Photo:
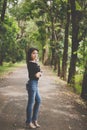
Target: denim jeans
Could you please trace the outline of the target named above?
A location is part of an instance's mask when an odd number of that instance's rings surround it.
[[[29,80],[27,85],[28,97],[28,102],[26,112],[27,120],[26,118],[26,123],[29,123],[33,121],[37,120],[38,116],[39,106],[40,106],[41,100],[38,89],[38,80]]]

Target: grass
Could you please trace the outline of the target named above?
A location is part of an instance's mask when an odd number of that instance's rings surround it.
[[[75,89],[77,94],[81,94],[82,86],[82,75],[78,74],[80,75],[76,75],[75,78]]]
[[[18,62],[14,64],[10,62],[8,63],[4,62],[2,67],[1,65],[0,68],[0,76],[4,76],[3,75],[8,73],[15,69],[16,68],[24,65],[26,63],[22,62]]]
[[[74,92],[78,94],[81,94],[82,88],[82,84],[83,74],[76,74],[75,79],[75,86],[73,87],[68,84],[69,86],[70,87],[71,87]],[[53,67],[52,69],[53,73],[57,75],[57,71],[54,71]]]

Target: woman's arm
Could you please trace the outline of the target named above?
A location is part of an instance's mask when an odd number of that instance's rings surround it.
[[[40,78],[42,74],[41,72],[38,72],[35,74],[36,78]]]

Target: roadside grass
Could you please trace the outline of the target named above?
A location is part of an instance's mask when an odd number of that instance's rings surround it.
[[[10,72],[16,68],[19,67],[23,66],[25,63],[24,61],[20,62],[16,62],[14,65],[12,62],[7,63],[5,62],[4,61],[3,66],[0,66],[0,77]]]
[[[75,79],[75,84],[74,88],[68,84],[67,86],[69,86],[72,90],[73,91],[77,94],[81,94],[82,88],[82,84],[83,74],[76,74]],[[53,73],[57,75],[57,71],[54,71],[52,68]],[[63,80],[62,77],[61,80]],[[67,82],[67,81],[66,80],[66,82]]]
[[[75,89],[77,94],[81,94],[82,86],[82,78],[83,78],[81,74],[77,75],[75,77]]]

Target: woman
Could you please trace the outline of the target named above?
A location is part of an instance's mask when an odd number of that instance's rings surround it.
[[[41,101],[38,89],[38,80],[41,76],[40,66],[37,64],[38,56],[38,49],[34,48],[30,48],[28,52],[28,65],[29,79],[28,83],[26,85],[28,93],[28,101],[26,113],[28,114],[26,114],[27,116],[26,123],[28,127],[33,129],[34,128],[40,127],[40,126],[37,121],[38,117],[39,108]]]

